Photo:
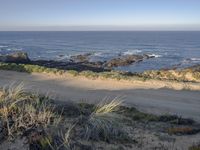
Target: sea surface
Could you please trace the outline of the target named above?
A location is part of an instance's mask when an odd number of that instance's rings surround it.
[[[120,70],[136,72],[140,72],[146,70],[157,69],[172,68],[176,67],[181,68],[189,66],[196,64],[200,64],[200,32],[191,31],[193,32],[186,31],[182,32],[179,31],[175,32],[168,32],[153,31],[149,32],[145,31],[99,31],[86,32],[72,31],[71,32],[67,31],[59,32],[0,32],[0,54],[5,54],[12,53],[18,51],[23,51],[28,53],[30,58],[36,60],[40,59],[65,61],[69,59],[71,55],[81,54],[89,52],[93,52],[93,56],[91,57],[91,61],[105,60],[116,57],[119,55],[134,54],[145,54],[154,55],[155,58],[146,60],[126,67],[119,67],[114,69]]]

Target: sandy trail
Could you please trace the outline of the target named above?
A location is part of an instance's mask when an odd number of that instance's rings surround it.
[[[177,90],[163,89],[155,89],[155,85],[146,84],[128,83],[114,81],[108,80],[92,80],[84,78],[78,77],[58,77],[50,75],[33,73],[33,74],[22,73],[10,71],[0,71],[0,87],[4,86],[4,85],[15,81],[19,82],[23,81],[26,86],[29,90],[33,91],[37,91],[40,93],[50,93],[55,96],[58,100],[65,101],[84,101],[92,103],[96,103],[106,97],[112,98],[118,96],[124,96],[125,104],[130,106],[134,106],[146,112],[158,114],[163,114],[167,113],[176,114],[186,117],[194,118],[195,120],[200,121],[200,92],[198,91]]]

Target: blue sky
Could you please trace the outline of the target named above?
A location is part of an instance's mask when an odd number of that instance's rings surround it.
[[[200,0],[0,0],[0,30],[200,30]]]

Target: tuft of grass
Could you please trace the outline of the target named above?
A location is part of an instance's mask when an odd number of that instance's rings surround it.
[[[129,108],[129,107],[120,106],[119,110],[121,111],[117,112],[127,117],[132,119],[134,121],[158,121],[159,119],[159,117],[155,115],[151,114],[144,113],[139,111],[135,108],[133,107]]]
[[[0,100],[0,116],[2,120],[3,124],[5,124],[6,125],[5,130],[6,130],[8,135],[12,136],[16,133],[22,133],[26,132],[26,131],[36,127],[41,127],[45,128],[49,125],[54,123],[54,119],[59,117],[57,115],[53,113],[53,107],[48,104],[47,99],[42,99],[37,95],[33,94],[29,94],[26,92],[24,87],[22,83],[17,85],[16,84],[12,84],[3,88],[3,93]]]
[[[108,141],[116,139],[117,140],[128,140],[129,138],[127,134],[123,129],[121,125],[118,122],[118,118],[112,113],[116,111],[117,111],[119,106],[121,105],[122,101],[118,100],[119,99],[115,99],[108,103],[101,103],[98,105],[96,107],[92,113],[86,118],[84,118],[83,131],[83,133],[82,134],[84,139],[89,140],[93,140],[100,141],[98,140]]]
[[[37,65],[25,64],[20,64],[10,63],[6,63],[0,62],[0,69],[3,70],[8,70],[21,72],[34,73],[32,72],[39,73],[46,73],[59,74],[61,75],[65,73],[67,71],[63,70],[54,68],[49,68],[42,66]]]
[[[68,70],[67,73],[71,74],[73,76],[78,76],[79,73],[77,71],[73,70]]]

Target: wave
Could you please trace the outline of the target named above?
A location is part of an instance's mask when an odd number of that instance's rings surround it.
[[[200,58],[190,58],[191,61],[200,61]]]
[[[122,53],[124,55],[131,55],[143,52],[140,50],[136,49],[134,50],[129,50]]]
[[[148,54],[149,57],[153,57],[157,58],[162,57],[162,55],[156,54]]]
[[[96,52],[92,55],[95,56],[99,57],[104,55],[103,54],[102,52]]]
[[[65,55],[59,54],[61,55],[57,55],[57,59],[62,61],[63,60],[69,60],[70,59],[72,55]]]
[[[9,46],[6,46],[0,45],[0,48],[7,48]]]
[[[56,53],[58,52],[56,51],[46,51],[47,54]]]
[[[195,64],[200,62],[200,58],[186,58],[188,59],[184,59],[181,63],[182,64]]]

